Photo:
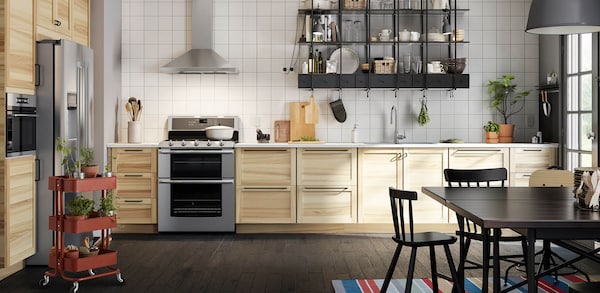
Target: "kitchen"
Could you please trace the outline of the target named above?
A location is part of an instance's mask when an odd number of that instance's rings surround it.
[[[298,88],[298,72],[307,53],[305,46],[298,46],[298,9],[305,4],[299,1],[215,1],[212,47],[239,70],[240,74],[162,74],[160,67],[187,51],[193,41],[191,33],[191,1],[91,1],[90,43],[95,53],[95,96],[103,98],[95,116],[106,118],[98,124],[95,136],[97,158],[111,159],[103,145],[121,146],[128,141],[128,116],[123,106],[129,97],[136,97],[143,101],[144,109],[140,118],[143,144],[133,147],[154,146],[168,137],[168,116],[211,115],[237,116],[240,120],[240,143],[256,143],[256,127],[274,137],[273,121],[290,120],[289,102],[305,102],[313,94],[320,110],[319,121],[315,128],[315,137],[327,143],[350,143],[352,130],[358,124],[358,142],[367,143],[393,142],[394,125],[390,124],[390,109],[394,106],[398,111],[396,121],[407,142],[437,142],[444,139],[459,138],[468,143],[482,143],[484,138],[481,126],[495,118],[495,110],[489,107],[486,83],[508,72],[516,75],[520,87],[532,89],[546,79],[546,73],[558,70],[557,60],[545,57],[546,52],[539,52],[539,42],[556,42],[557,37],[539,37],[524,32],[529,1],[493,2],[472,2],[458,1],[458,7],[470,9],[459,20],[459,26],[463,25],[470,43],[459,52],[467,58],[467,71],[470,75],[469,88],[452,90],[426,90],[430,120],[425,128],[415,123],[423,93],[418,89],[402,89],[396,92],[390,89],[344,89],[340,92],[333,89],[317,89],[313,92]],[[532,95],[526,100],[524,110],[513,116],[512,120],[516,125],[515,142],[528,142],[538,129],[538,100]],[[344,123],[337,122],[329,108],[329,102],[342,95],[348,117]]]

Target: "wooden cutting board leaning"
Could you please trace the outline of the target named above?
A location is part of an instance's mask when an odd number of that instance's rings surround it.
[[[294,141],[301,140],[302,137],[308,137],[315,138],[315,124],[309,123],[306,122],[306,112],[309,108],[308,109],[309,102],[290,102],[290,135],[289,140]]]

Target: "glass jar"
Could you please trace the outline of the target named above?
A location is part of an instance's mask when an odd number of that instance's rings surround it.
[[[349,42],[353,41],[353,35],[354,37],[353,28],[353,21],[350,19],[348,19],[344,21],[344,24],[342,28],[343,41],[345,42]]]
[[[353,40],[358,42],[365,41],[365,37],[364,39],[363,34],[362,24],[360,20],[355,20],[353,24],[353,36],[354,34]]]

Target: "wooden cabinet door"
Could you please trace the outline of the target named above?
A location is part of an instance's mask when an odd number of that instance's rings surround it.
[[[38,27],[36,35],[37,40],[50,39],[58,39],[62,38],[67,39],[71,39],[71,28],[72,24],[71,20],[72,6],[72,0],[36,0],[36,22]]]
[[[117,187],[115,191],[118,198],[134,199],[137,198],[156,198],[156,179],[153,173],[119,173],[117,177]]]
[[[240,186],[291,186],[296,184],[296,153],[295,149],[289,148],[273,149],[271,148],[267,149],[244,148],[240,149],[236,149],[236,184]]]
[[[392,223],[392,219],[389,196],[389,186],[395,187],[402,186],[401,177],[401,165],[397,163],[402,153],[401,149],[386,150],[376,149],[360,149],[358,157],[358,223]]]
[[[54,0],[36,0],[36,17],[37,25],[50,30],[55,30],[54,17]]]
[[[90,4],[89,0],[73,0],[72,15],[71,23],[72,22],[71,40],[85,46],[89,46],[89,8]]]
[[[283,223],[296,223],[296,189],[289,186],[276,187],[278,186],[264,187],[258,187],[246,186],[237,188],[236,197],[236,223],[266,223],[270,224]]]
[[[449,148],[449,168],[456,169],[474,169],[495,168],[499,168],[503,167],[509,169],[509,152],[507,148]]]
[[[112,155],[112,160],[111,164],[113,173],[147,173],[149,172],[156,173],[157,159],[157,150],[152,148],[114,148],[111,153]]]
[[[403,166],[402,170],[403,184],[403,190],[417,191],[418,195],[418,200],[413,203],[413,210],[415,223],[448,223],[448,209],[430,197],[421,192],[422,186],[444,186],[445,182],[444,179],[443,170],[448,167],[448,150],[445,148],[429,148],[417,149],[405,148],[402,162]]]
[[[4,203],[6,204],[5,211],[6,212],[2,238],[4,243],[1,245],[6,249],[0,250],[2,263],[1,267],[4,268],[11,266],[21,261],[35,253],[35,239],[36,233],[35,224],[36,220],[35,215],[35,158],[32,156],[23,156],[25,157],[9,158],[5,159],[5,169],[6,167],[5,180]]]
[[[35,94],[35,42],[34,11],[33,0],[10,0],[5,2],[7,7],[5,12],[7,19],[5,23],[6,27],[5,44],[5,69],[6,92],[12,92],[33,95]]]
[[[529,147],[525,148],[510,148],[510,178],[511,186],[529,186],[529,177],[533,171],[545,169],[556,164],[556,148],[540,147]]]
[[[117,214],[117,222],[120,224],[157,224],[157,200],[148,198],[119,198],[116,200]]]
[[[356,185],[356,163],[357,153],[356,149],[319,149],[307,148],[298,150],[298,167],[297,171],[298,181],[297,185],[316,186],[347,186]]]
[[[306,186],[298,186],[298,216],[297,223],[356,223],[357,208],[356,193],[352,186],[341,186],[337,187],[331,186],[312,187]]]

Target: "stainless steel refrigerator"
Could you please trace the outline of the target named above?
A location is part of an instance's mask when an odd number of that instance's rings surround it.
[[[48,217],[53,214],[53,193],[48,188],[48,177],[55,175],[64,175],[61,164],[62,159],[60,153],[55,152],[55,138],[60,137],[65,138],[69,147],[93,147],[93,61],[93,51],[89,48],[67,40],[37,42],[37,59],[36,63],[39,68],[39,84],[36,89],[38,105],[37,134],[37,147],[36,154],[40,164],[40,180],[37,186],[37,193],[36,254],[28,259],[27,263],[34,265],[47,265],[50,248],[54,245],[53,232],[48,229]],[[75,195],[66,194],[66,200]],[[77,245],[80,243],[71,243]]]

